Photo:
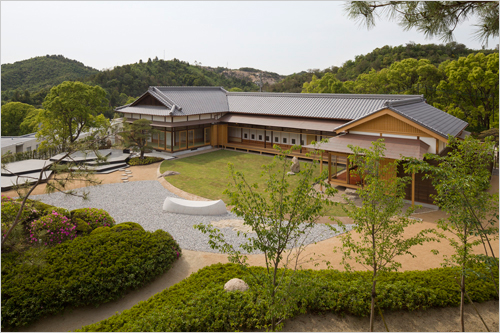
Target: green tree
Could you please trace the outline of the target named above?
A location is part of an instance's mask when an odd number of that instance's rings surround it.
[[[229,90],[231,92],[243,92],[243,91],[242,89],[237,87],[234,87]]]
[[[389,87],[389,81],[387,75],[388,70],[389,69],[385,68],[377,72],[375,69],[370,70],[370,72],[366,74],[360,74],[356,79],[353,84],[353,92],[361,94],[386,94],[392,92],[392,88]]]
[[[31,133],[33,132],[25,132],[26,128],[21,129],[21,124],[28,114],[36,109],[31,105],[26,104],[18,102],[12,102],[2,105],[1,110],[1,136],[17,136],[25,134]]]
[[[145,119],[137,119],[132,124],[126,123],[123,124],[123,131],[119,133],[123,139],[125,147],[132,147],[140,152],[140,160],[144,159],[144,155],[145,151],[148,147],[150,148],[149,144],[153,135],[159,132],[151,126],[152,121]]]
[[[460,308],[461,328],[465,332],[464,321],[464,306],[467,295],[466,288],[466,276],[479,273],[473,270],[473,263],[483,262],[489,267],[492,279],[498,290],[498,281],[494,278],[491,267],[498,267],[498,261],[495,255],[490,240],[498,236],[498,227],[494,227],[498,222],[498,193],[493,194],[486,192],[490,185],[490,167],[493,162],[494,143],[488,138],[482,143],[468,135],[463,141],[449,137],[448,147],[452,150],[445,157],[428,153],[427,159],[437,161],[437,166],[420,161],[411,160],[407,167],[408,171],[418,171],[425,172],[432,180],[433,185],[437,192],[434,198],[436,204],[447,214],[447,218],[439,220],[437,225],[441,230],[449,232],[453,236],[446,237],[456,252],[450,256],[446,256],[442,265],[456,267],[461,293],[461,304]],[[477,255],[473,253],[473,247],[483,244],[485,255]]]
[[[372,272],[371,279],[371,302],[370,331],[373,331],[376,297],[377,299],[376,286],[380,273],[397,270],[402,265],[398,262],[394,261],[395,257],[408,254],[415,257],[410,251],[411,247],[422,244],[432,238],[427,236],[430,231],[425,229],[412,237],[404,237],[405,228],[418,222],[410,217],[416,207],[411,207],[403,212],[405,189],[410,177],[396,177],[397,163],[384,163],[385,145],[382,138],[373,143],[371,149],[364,149],[359,147],[347,146],[354,152],[348,159],[358,168],[354,171],[362,180],[364,185],[356,191],[363,202],[361,207],[357,207],[352,200],[347,200],[347,204],[342,207],[345,212],[355,223],[351,232],[347,232],[341,236],[342,244],[340,248],[343,254],[342,262],[347,270],[353,270],[349,262],[354,259],[358,263]],[[346,230],[346,226],[340,221],[335,221]],[[353,232],[359,235],[358,241],[353,238]]]
[[[349,93],[349,91],[345,88],[343,83],[335,77],[335,75],[331,73],[327,73],[319,79],[316,75],[312,76],[311,82],[307,82],[303,84],[303,88],[302,92],[305,93]]]
[[[391,19],[397,21],[404,30],[409,30],[415,28],[429,38],[437,36],[444,41],[453,41],[453,32],[459,24],[473,17],[477,17],[479,22],[478,27],[475,33],[477,39],[487,44],[489,37],[498,37],[499,25],[499,3],[496,1],[351,1],[346,4],[346,12],[350,18],[357,20],[361,23],[365,23],[368,28],[375,26],[375,18],[381,10]]]
[[[22,133],[33,133],[37,132],[39,128],[38,117],[39,113],[43,110],[37,109],[33,109],[27,114],[25,118],[20,125],[21,134]]]
[[[263,288],[268,308],[266,319],[271,322],[270,329],[275,330],[282,326],[282,321],[289,315],[291,302],[286,301],[294,296],[293,280],[296,276],[296,270],[299,264],[300,256],[305,247],[304,238],[324,211],[325,207],[332,205],[331,201],[325,199],[324,194],[316,191],[314,187],[314,183],[326,177],[325,173],[319,178],[314,179],[314,171],[317,166],[315,162],[301,166],[301,171],[292,177],[300,177],[296,187],[291,188],[288,179],[287,172],[290,166],[290,161],[285,158],[291,151],[284,151],[280,150],[271,164],[263,166],[262,176],[266,175],[265,192],[261,193],[257,192],[258,184],[249,184],[242,173],[234,170],[234,165],[229,164],[230,178],[228,188],[225,192],[231,197],[230,205],[234,205],[233,211],[236,215],[244,218],[243,224],[249,227],[256,233],[255,237],[247,238],[247,234],[243,232],[246,242],[238,249],[226,242],[221,231],[210,225],[200,224],[194,227],[205,233],[209,233],[209,243],[212,248],[228,254],[229,261],[247,267],[247,257],[241,253],[241,249],[248,253],[261,252],[265,255],[266,269],[262,275],[257,275],[253,271],[249,270],[253,278],[254,286]],[[326,184],[326,195],[331,195],[336,191]],[[291,148],[296,150],[298,145]]]
[[[124,104],[125,105],[127,105],[133,103],[137,98],[130,96],[129,96]]]
[[[66,81],[55,87],[50,90],[43,103],[44,110],[40,112],[37,118],[38,122],[41,123],[41,127],[37,134],[37,138],[43,139],[40,147],[61,145],[64,151],[71,143],[76,142],[82,133],[88,132],[92,128],[98,128],[109,122],[101,113],[107,109],[108,101],[105,97],[106,93],[100,86],[91,86],[78,82],[74,82]]]
[[[442,80],[437,87],[440,100],[435,106],[468,122],[473,130],[485,130],[498,125],[499,93],[499,53],[494,53],[486,56],[482,53],[477,53],[443,64],[442,69],[446,76],[446,80]]]

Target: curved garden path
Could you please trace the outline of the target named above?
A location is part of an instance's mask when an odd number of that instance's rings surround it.
[[[183,250],[183,255],[170,270],[141,289],[130,292],[121,299],[101,305],[97,308],[92,306],[68,309],[61,314],[44,318],[29,326],[22,328],[23,331],[71,331],[107,318],[132,306],[177,283],[202,268],[211,264],[227,262],[227,256],[220,254]],[[404,311],[390,312],[385,315],[390,331],[454,331],[459,329],[458,308],[442,308],[409,313]],[[284,327],[284,331],[364,331],[368,327],[369,319],[346,315],[342,317],[333,314],[321,315],[305,314],[289,320]],[[442,242],[429,244],[414,248],[415,259],[408,256],[401,257],[402,270],[421,270],[440,267],[443,254],[451,254],[452,250],[448,245]],[[306,263],[301,267],[318,269],[326,268],[325,261],[329,261],[333,268],[341,270],[340,254],[332,252],[333,247],[340,245],[339,239],[335,237],[308,246],[303,258],[318,258],[320,254],[325,255],[315,262]],[[167,189],[178,196],[191,200],[208,200],[178,189],[159,176],[159,162],[146,166],[133,166],[129,168],[133,176],[129,181],[151,180],[156,179]],[[490,301],[477,306],[492,331],[499,331],[498,301]],[[422,229],[435,227],[437,220],[444,217],[443,211],[436,211],[414,215],[424,221],[406,230],[409,235],[417,234]],[[467,306],[466,330],[471,331],[483,331],[484,327],[475,314],[470,306]],[[105,175],[95,175],[104,184],[121,182],[121,171]],[[251,255],[248,262],[252,265],[264,265],[263,255]],[[498,192],[498,175],[491,178],[491,192]],[[36,188],[33,194],[44,194],[45,184]],[[86,185],[78,182],[70,185],[70,188],[79,188]],[[439,255],[430,254],[430,248],[439,250]],[[375,328],[381,331],[385,330],[379,321]],[[493,244],[498,254],[499,243],[497,239]],[[13,191],[1,193],[11,196],[17,196]],[[481,253],[481,247],[476,250]],[[315,267],[316,262],[320,266]]]

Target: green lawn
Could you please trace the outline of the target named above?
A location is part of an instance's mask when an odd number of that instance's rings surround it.
[[[162,173],[168,170],[180,172],[180,175],[165,177],[172,185],[189,193],[215,200],[222,199],[225,203],[229,203],[229,197],[223,193],[230,181],[229,177],[228,164],[230,162],[234,164],[235,170],[243,173],[247,181],[251,184],[258,183],[260,192],[263,192],[263,188],[266,177],[260,177],[262,170],[262,166],[271,162],[274,157],[263,155],[249,154],[247,153],[223,150],[217,151],[180,159],[166,160],[161,164],[160,171]],[[340,207],[332,207],[324,215],[333,216],[346,216]],[[298,178],[292,176],[290,178],[292,187]],[[319,165],[316,172],[319,176]],[[301,161],[301,166],[305,163]]]

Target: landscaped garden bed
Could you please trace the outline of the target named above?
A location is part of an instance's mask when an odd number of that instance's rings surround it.
[[[263,321],[264,315],[268,308],[259,287],[251,283],[250,272],[235,264],[217,264],[203,268],[177,284],[128,310],[97,323],[83,327],[80,331],[222,331],[253,330],[269,323]],[[370,272],[342,272],[335,270],[300,270],[295,284],[292,288],[291,309],[287,316],[291,318],[301,312],[322,313],[331,312],[339,314],[347,313],[359,316],[368,316],[370,312],[370,302],[371,286],[369,279]],[[460,291],[454,279],[455,274],[451,268],[439,268],[422,271],[408,271],[400,273],[387,273],[381,276],[377,290],[379,307],[384,310],[406,310],[410,311],[435,307],[459,306],[460,300]],[[468,293],[474,302],[481,302],[496,299],[498,294],[492,282],[473,275],[467,278]],[[250,288],[245,292],[224,292],[224,283],[233,278],[239,278],[249,282]],[[249,267],[254,272],[263,271],[264,267]],[[476,267],[478,271],[488,274],[483,268]],[[498,269],[493,273],[498,280]]]
[[[143,157],[145,158],[141,160],[140,157],[134,157],[130,159],[129,159],[127,163],[132,166],[141,165],[147,165],[163,161],[165,159],[158,157]]]
[[[230,202],[229,197],[223,193],[226,188],[229,181],[228,174],[228,163],[233,163],[236,170],[243,173],[246,179],[250,184],[257,183],[260,188],[255,190],[263,193],[264,185],[263,183],[265,178],[261,177],[262,171],[262,166],[271,162],[273,157],[269,156],[224,150],[217,151],[174,160],[167,160],[162,163],[160,167],[160,173],[167,171],[178,171],[180,175],[170,176],[166,178],[172,185],[184,191],[203,197],[214,200],[222,199],[225,202]],[[340,207],[333,206],[323,215],[330,216],[346,216]],[[298,177],[290,176],[290,186],[295,188]],[[319,165],[315,172],[315,176],[319,176]],[[311,163],[301,161],[300,164]]]
[[[1,290],[2,304],[2,329],[14,329],[29,324],[45,315],[61,313],[66,307],[75,307],[87,305],[99,305],[120,298],[127,292],[141,287],[159,275],[167,271],[181,254],[181,249],[175,240],[165,231],[146,232],[138,223],[128,222],[115,225],[114,220],[104,210],[87,208],[70,211],[30,200],[23,216],[23,220],[13,235],[19,246],[11,246],[2,251],[2,286]],[[2,197],[2,235],[9,226],[14,209],[19,203],[9,198]]]

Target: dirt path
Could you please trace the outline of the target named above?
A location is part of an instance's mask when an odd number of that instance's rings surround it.
[[[105,319],[132,306],[177,283],[203,267],[216,263],[227,263],[227,256],[220,254],[183,250],[183,255],[168,272],[160,276],[151,283],[140,289],[129,293],[121,299],[101,305],[97,308],[89,306],[65,311],[61,314],[44,318],[29,326],[21,329],[25,331],[70,331]],[[387,314],[387,320],[390,331],[459,331],[458,308],[440,308],[410,313],[401,311]],[[365,331],[368,326],[368,319],[351,316],[342,317],[331,314],[322,315],[306,314],[287,321],[284,331]],[[399,259],[402,265],[402,270],[422,270],[439,267],[444,254],[452,254],[452,249],[446,242],[428,244],[414,248],[413,252],[417,257],[404,256]],[[315,262],[304,263],[301,267],[319,269],[326,268],[326,261],[330,262],[333,268],[344,270],[340,263],[340,253],[333,253],[332,248],[341,244],[337,236],[309,246],[303,257],[316,259]],[[190,200],[207,200],[175,188],[163,178],[158,178],[159,162],[151,165],[130,167],[133,176],[130,181],[158,179],[162,185],[173,193]],[[499,331],[498,308],[498,301],[491,301],[478,305],[491,331]],[[436,221],[444,216],[442,211],[416,215],[425,222],[406,229],[407,236],[411,236],[426,228],[435,228]],[[484,327],[469,307],[466,322],[467,331],[484,331]],[[115,172],[107,175],[96,175],[104,184],[120,182],[121,172]],[[264,265],[263,255],[253,255],[248,257],[250,265]],[[492,191],[498,191],[498,176],[492,176]],[[32,194],[42,194],[46,185],[40,185]],[[492,243],[498,257],[499,243],[497,239]],[[78,188],[85,185],[81,183],[70,184],[70,188]],[[437,249],[440,255],[432,255],[430,249]],[[379,321],[376,330],[385,330]],[[15,193],[1,192],[15,197]],[[483,250],[479,247],[475,249],[479,253]],[[315,263],[320,263],[316,268]],[[362,269],[358,264],[357,268]]]

